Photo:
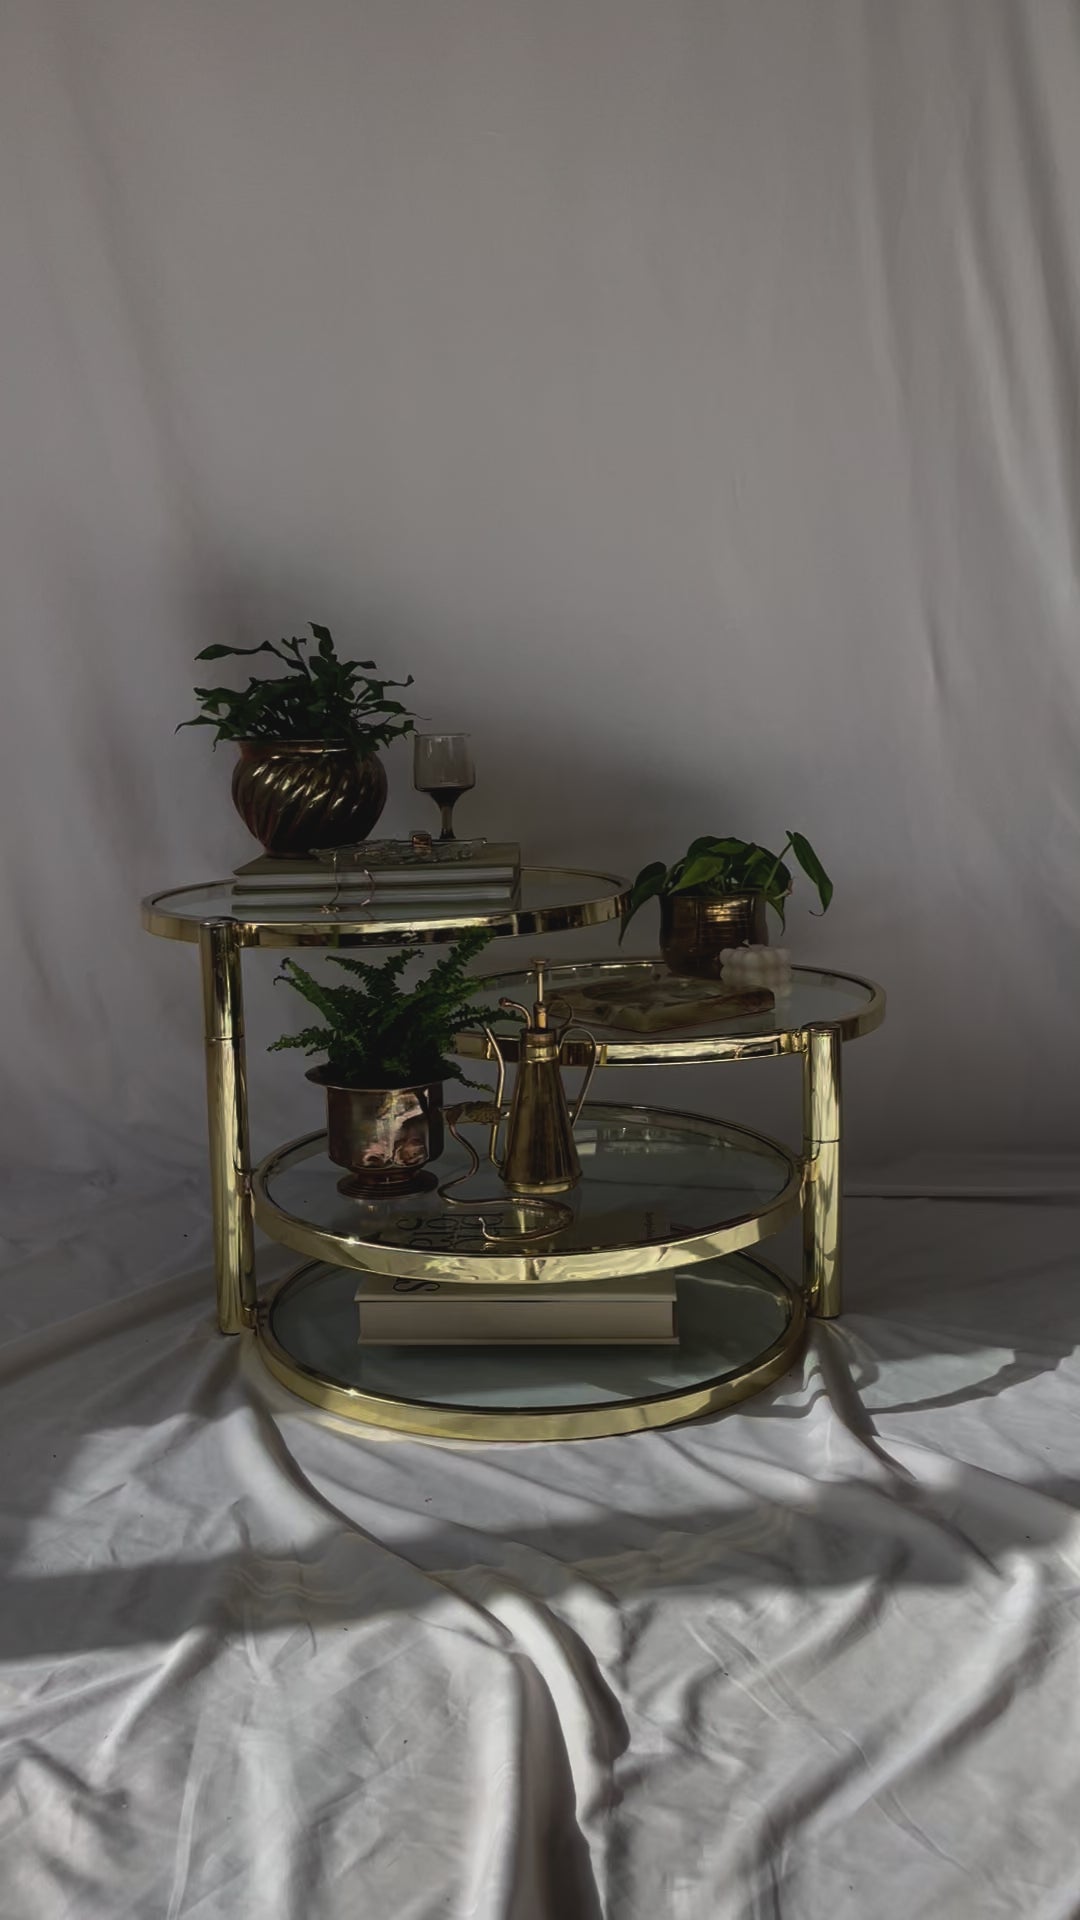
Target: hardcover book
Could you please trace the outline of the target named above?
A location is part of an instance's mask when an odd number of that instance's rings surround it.
[[[557,1285],[471,1285],[428,1279],[417,1280],[370,1274],[362,1278],[356,1290],[361,1345],[569,1345],[676,1344],[678,1339],[674,1281],[661,1276]]]

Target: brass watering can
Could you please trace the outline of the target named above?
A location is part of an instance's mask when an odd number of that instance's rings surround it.
[[[574,1024],[571,1010],[560,1024],[552,1021],[553,1011],[567,1003],[545,999],[545,960],[533,961],[536,983],[533,1008],[501,997],[500,1008],[520,1015],[525,1023],[518,1041],[518,1064],[501,1159],[498,1150],[499,1119],[492,1125],[488,1155],[511,1192],[539,1196],[565,1192],[579,1183],[581,1168],[573,1133],[596,1070],[598,1050],[594,1034]],[[562,1079],[561,1044],[572,1029],[591,1045],[591,1058],[573,1110],[569,1107]],[[501,1109],[505,1085],[506,1061],[500,1043],[489,1027],[485,1029],[499,1069],[494,1108]]]

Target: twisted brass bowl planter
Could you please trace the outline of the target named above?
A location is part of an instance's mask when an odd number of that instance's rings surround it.
[[[368,837],[382,813],[387,795],[387,776],[378,756],[362,756],[348,746],[322,743],[241,741],[232,783],[232,798],[243,823],[271,856],[304,857],[316,849],[351,845]]]

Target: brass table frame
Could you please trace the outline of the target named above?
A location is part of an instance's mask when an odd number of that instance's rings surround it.
[[[787,1028],[682,1038],[677,1035],[605,1035],[597,1041],[597,1065],[693,1065],[734,1060],[798,1055],[802,1057],[803,1151],[803,1284],[808,1310],[818,1318],[838,1317],[842,1309],[841,1145],[842,1141],[842,1043],[876,1030],[884,1021],[886,1000],[882,987],[862,977],[829,969],[795,967],[793,974],[821,975],[859,987],[868,997],[859,1011],[836,1019]],[[580,970],[592,978],[608,972],[624,974],[636,966],[651,970],[656,961],[631,958],[550,966],[548,976],[552,993],[558,993],[560,974]],[[491,1059],[491,1047],[480,1034],[459,1035],[459,1050],[467,1057]],[[478,981],[478,991],[505,993],[513,976],[494,975]],[[563,1050],[567,1065],[585,1065],[589,1056],[580,1044],[568,1039]],[[502,1043],[508,1060],[515,1060],[514,1039]]]
[[[227,1336],[256,1328],[270,1370],[301,1394],[332,1410],[344,1411],[348,1392],[288,1378],[269,1334],[268,1306],[257,1298],[254,1245],[254,1173],[250,1157],[242,969],[244,947],[400,945],[452,939],[468,925],[487,924],[495,935],[545,932],[601,924],[617,918],[625,900],[624,883],[614,876],[583,874],[583,879],[611,881],[611,895],[540,911],[500,909],[463,920],[428,918],[414,922],[340,918],[291,922],[226,916],[196,920],[171,904],[194,887],[149,897],[143,904],[143,926],[159,936],[198,942],[202,977],[213,1240],[219,1330]],[[797,1351],[805,1312],[826,1319],[840,1314],[842,1303],[842,1216],[840,1171],[842,1128],[841,1043],[877,1028],[885,1016],[885,995],[878,986],[855,975],[830,974],[867,991],[868,1003],[857,1015],[793,1028],[680,1042],[643,1037],[604,1047],[603,1063],[674,1064],[799,1054],[803,1062],[802,1218],[803,1232],[802,1297],[797,1314],[779,1348],[746,1369],[746,1383],[703,1386],[678,1397],[684,1419],[710,1405],[727,1405],[778,1376]],[[485,1430],[493,1437],[529,1437],[536,1422],[509,1414],[487,1416]],[[639,1418],[616,1429],[584,1419],[577,1432],[625,1430],[664,1423],[677,1415],[642,1405]],[[399,1415],[382,1422],[416,1431],[465,1433],[469,1428],[440,1417],[426,1427]],[[595,962],[615,969],[633,962]]]
[[[218,1326],[222,1334],[235,1334],[257,1325],[252,1176],[249,1135],[242,967],[243,949],[260,947],[406,945],[452,941],[467,929],[483,926],[496,937],[544,934],[605,924],[619,918],[628,897],[623,877],[585,869],[524,867],[521,884],[551,876],[600,885],[583,899],[536,906],[513,904],[458,916],[448,910],[415,917],[366,914],[362,904],[354,916],[339,911],[297,922],[263,909],[247,918],[231,913],[202,918],[184,911],[184,899],[203,894],[220,894],[223,907],[234,905],[231,882],[208,882],[151,895],[142,902],[142,927],[150,933],[199,945],[202,980],[212,1214]]]

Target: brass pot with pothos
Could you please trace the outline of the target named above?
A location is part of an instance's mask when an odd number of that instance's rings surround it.
[[[699,836],[672,866],[655,860],[640,871],[627,898],[622,917],[620,943],[639,908],[655,898],[660,902],[660,949],[669,969],[676,975],[719,977],[725,950],[768,944],[767,906],[775,910],[782,927],[794,875],[786,862],[789,853],[816,889],[822,913],[829,907],[834,887],[809,841],[801,833],[789,831],[778,853],[734,837]]]

